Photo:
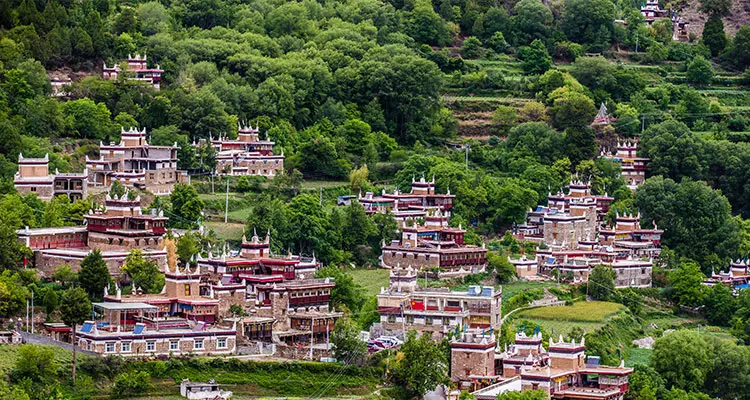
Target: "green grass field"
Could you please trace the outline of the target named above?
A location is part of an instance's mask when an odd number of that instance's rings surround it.
[[[245,228],[245,224],[240,223],[236,223],[230,222],[226,224],[222,221],[209,221],[205,223],[206,227],[213,230],[216,234],[218,239],[229,240],[241,240]]]
[[[507,301],[511,297],[515,295],[524,290],[531,289],[558,287],[562,286],[553,281],[523,281],[519,280],[511,283],[505,284],[502,285],[502,293],[503,291],[502,300]]]
[[[630,354],[628,358],[625,363],[627,367],[632,367],[638,364],[649,365],[650,354],[654,351],[650,349],[632,348],[634,349],[630,349]]]
[[[523,319],[540,325],[546,330],[555,334],[566,334],[576,327],[580,328],[588,332],[590,332],[604,325],[611,317],[626,309],[622,304],[606,302],[578,302],[571,306],[563,306],[543,307],[520,311],[516,315],[518,319]]]
[[[358,268],[360,269],[348,269],[347,273],[351,274],[355,282],[359,284],[365,288],[368,295],[375,295],[379,293],[381,287],[389,287],[389,270],[380,268],[370,269]]]
[[[19,352],[20,346],[0,345],[0,376],[5,376],[12,370],[19,356]],[[61,366],[70,364],[72,361],[72,352],[55,346],[44,345],[44,348],[51,349],[54,353],[56,362]],[[77,357],[89,357],[79,353]]]

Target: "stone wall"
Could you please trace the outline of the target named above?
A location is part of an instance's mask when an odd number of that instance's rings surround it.
[[[652,267],[648,266],[648,267],[618,268],[613,268],[616,273],[615,284],[616,288],[633,287],[650,287],[652,283],[651,281],[652,277]]]
[[[98,249],[103,251],[108,250],[118,250],[145,249],[156,250],[164,248],[163,236],[159,235],[155,235],[148,237],[137,238],[123,237],[117,237],[113,235],[96,232],[89,232],[88,241],[89,246],[93,249]]]
[[[299,360],[310,359],[310,347],[302,347],[290,346],[282,344],[276,344],[276,351],[275,355],[282,358]],[[334,356],[331,350],[317,348],[313,348],[312,355],[314,360],[319,360],[322,358],[329,358]]]
[[[16,186],[16,189],[20,195],[23,195],[32,193],[37,195],[41,199],[51,199],[54,195],[54,185],[51,183],[47,185],[36,185],[32,186],[20,185]]]
[[[426,268],[439,267],[440,263],[438,254],[427,254],[420,252],[415,252],[408,249],[401,249],[397,250],[383,250],[383,262],[387,265],[393,267],[400,265],[402,267],[411,267]]]
[[[43,251],[35,251],[35,265],[39,274],[45,277],[50,277],[60,265],[69,264],[74,272],[80,271],[80,264],[87,253],[81,252],[81,255],[62,257],[56,254],[48,254]],[[119,276],[121,272],[121,266],[124,264],[125,256],[120,257],[106,257],[104,260],[107,265],[109,271],[112,276]],[[162,255],[150,256],[157,264],[162,271],[167,262],[166,255]]]
[[[494,347],[483,351],[475,349],[467,350],[459,348],[451,348],[451,378],[455,381],[467,381],[471,375],[490,376],[495,375],[494,356]]]

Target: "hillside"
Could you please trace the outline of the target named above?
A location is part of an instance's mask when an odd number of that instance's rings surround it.
[[[724,19],[725,31],[728,35],[733,36],[742,26],[750,24],[750,1],[742,0],[733,0],[732,5],[732,10],[731,15]],[[705,15],[699,12],[698,9],[700,2],[696,0],[691,0],[688,5],[679,11],[680,15],[690,23],[689,27],[689,31],[697,37],[702,35],[704,25],[707,19]]]

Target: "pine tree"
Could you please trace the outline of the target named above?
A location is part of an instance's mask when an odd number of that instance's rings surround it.
[[[705,24],[703,32],[703,42],[711,51],[712,56],[718,56],[722,50],[723,51],[727,44],[727,39],[724,30],[724,24],[721,18],[717,16],[711,16]]]

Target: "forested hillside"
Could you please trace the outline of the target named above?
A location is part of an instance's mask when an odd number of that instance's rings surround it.
[[[590,183],[594,194],[614,197],[607,221],[613,221],[618,212],[640,213],[643,227],[663,229],[661,256],[654,263],[653,289],[613,291],[600,300],[624,303],[628,319],[592,323],[593,347],[611,360],[624,356],[618,341],[644,332],[661,336],[665,327],[652,328],[650,319],[688,310],[698,328],[707,321],[724,335],[722,342],[683,332],[684,341],[663,340],[653,361],[635,373],[628,400],[746,398],[750,363],[750,290],[737,297],[721,284],[709,289],[703,279],[750,252],[750,25],[724,30],[736,15],[737,1],[704,0],[689,7],[707,23],[700,35],[680,35],[679,26],[666,17],[648,24],[640,11],[641,0],[177,0],[0,0],[0,313],[4,326],[19,321],[32,290],[49,320],[59,317],[61,298],[81,284],[79,275],[62,266],[50,277],[39,277],[24,264],[32,252],[17,240],[16,229],[78,225],[104,194],[72,202],[64,195],[43,203],[35,194],[18,195],[13,183],[19,157],[50,157],[50,171],[83,171],[86,159],[99,157],[101,144],[120,141],[121,128],[146,129],[151,145],[179,145],[178,167],[192,173],[192,185],[177,185],[169,197],[140,192],[144,210],[169,216],[169,229],[208,229],[180,241],[182,263],[215,249],[237,248],[244,233],[269,232],[274,253],[313,256],[324,265],[318,276],[337,278],[331,305],[347,313],[355,333],[379,320],[375,296],[357,284],[347,268],[377,266],[382,244],[398,237],[396,221],[387,214],[369,214],[358,204],[336,207],[337,196],[410,189],[414,179],[435,177],[436,192],[455,194],[450,223],[466,229],[466,244],[489,244],[488,272],[433,285],[506,284],[516,278],[507,256],[534,253],[537,244],[517,241],[509,233],[525,221],[527,211],[568,186],[572,176]],[[71,385],[68,368],[57,364],[54,353],[37,349],[0,369],[0,397],[23,400],[111,398],[148,393],[148,376],[169,395],[177,373],[198,375],[208,363],[122,364],[111,359],[82,366],[78,390]],[[215,149],[199,143],[216,136],[235,137],[239,123],[260,128],[261,138],[275,141],[274,154],[284,154],[284,173],[273,177],[215,177]],[[264,383],[256,387],[244,376],[229,377],[249,393],[310,396],[374,392],[381,375],[396,388],[414,374],[390,375],[392,359],[374,359],[371,366],[336,384],[312,385],[311,394],[249,364],[217,362],[210,371],[243,366]],[[646,182],[633,193],[622,176],[620,164],[600,157],[602,151],[613,149],[619,140],[638,140],[640,157],[650,158]],[[159,91],[124,71],[117,79],[103,79],[103,65],[114,66],[137,54],[146,57],[149,66],[164,69]],[[345,374],[346,368],[290,364],[294,379]],[[554,286],[564,301],[587,297],[589,290]],[[543,295],[541,285],[507,303],[522,306]],[[615,121],[605,126],[591,126],[602,104]],[[671,363],[675,354],[700,361]],[[685,11],[686,3],[660,5]],[[367,286],[376,292],[386,277]],[[50,78],[67,81],[53,88]],[[626,333],[632,321],[641,325]],[[123,197],[124,187],[111,189]],[[89,292],[99,297],[102,286]]]

